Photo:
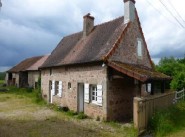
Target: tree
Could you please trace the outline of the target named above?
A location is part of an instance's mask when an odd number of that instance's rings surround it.
[[[176,59],[173,57],[169,57],[171,58],[164,57],[166,58],[161,58],[160,63],[159,61],[159,65],[156,66],[156,70],[172,77],[173,79],[170,84],[171,88],[176,90],[180,90],[184,88],[185,88],[185,57],[181,59]]]

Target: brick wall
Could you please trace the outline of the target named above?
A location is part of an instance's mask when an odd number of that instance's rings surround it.
[[[150,60],[147,54],[147,50],[145,46],[144,45],[144,40],[140,31],[139,30],[139,26],[137,22],[137,20],[134,21],[134,22],[130,24],[129,28],[128,28],[124,37],[123,38],[123,39],[118,47],[111,58],[110,59],[110,60],[124,62],[124,63],[135,64],[140,64],[145,66],[151,68]],[[142,49],[143,57],[141,58],[137,56],[137,38],[142,39],[143,47]]]
[[[100,63],[99,65],[87,66],[79,66],[63,67],[52,69],[52,75],[50,75],[50,71],[51,70],[47,69],[41,71],[41,84],[43,95],[48,102],[49,100],[49,82],[50,80],[61,81],[63,82],[63,90],[62,97],[57,96],[53,96],[53,103],[55,103],[62,106],[68,106],[70,110],[78,111],[77,110],[77,99],[78,99],[77,95],[78,83],[82,83],[97,84],[103,85],[103,105],[102,107],[91,103],[87,104],[88,103],[84,103],[84,113],[95,118],[98,117],[102,118],[106,118],[106,91],[107,71],[106,67],[102,67]],[[71,84],[71,89],[68,89],[68,82],[72,83]]]

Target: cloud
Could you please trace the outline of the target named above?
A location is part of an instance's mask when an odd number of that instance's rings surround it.
[[[61,39],[62,37],[82,30],[83,20],[84,15],[90,12],[95,18],[95,24],[99,24],[124,15],[124,5],[122,0],[100,0],[102,1],[96,0],[91,1],[83,0],[75,0],[71,1],[67,0],[18,0],[2,0],[3,6],[0,12],[0,52],[1,50],[0,58],[4,58],[0,62],[0,67],[5,66],[12,66],[16,64],[24,59],[28,57],[51,53],[50,52],[54,49]],[[141,23],[146,40],[148,45],[149,51],[151,55],[155,60],[161,57],[167,56],[184,57],[185,51],[185,38],[184,40],[185,33],[185,29],[182,29],[174,19],[164,8],[159,2],[160,1],[150,0],[150,2],[154,6],[152,7],[146,0],[136,1],[136,7],[138,11]],[[184,7],[183,6],[185,3],[184,1],[176,0],[171,3],[177,8],[182,17],[185,19]],[[166,5],[170,6],[167,0],[164,1]],[[153,7],[157,8],[160,11],[157,11]],[[173,11],[174,15],[175,13],[174,9]],[[181,19],[181,22],[185,24]]]

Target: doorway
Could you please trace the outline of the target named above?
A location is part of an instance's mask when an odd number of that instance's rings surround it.
[[[84,112],[84,84],[82,83],[78,83],[78,99],[77,103],[78,101],[77,105],[79,106],[77,106],[78,110],[78,114],[80,112]]]
[[[52,103],[52,81],[49,81],[49,103]]]

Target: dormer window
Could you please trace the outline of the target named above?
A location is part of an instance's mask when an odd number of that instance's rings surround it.
[[[143,54],[143,49],[142,51],[143,47],[143,43],[141,38],[140,40],[138,37],[137,42],[137,56],[140,58],[142,58]]]

